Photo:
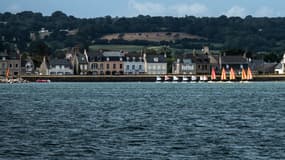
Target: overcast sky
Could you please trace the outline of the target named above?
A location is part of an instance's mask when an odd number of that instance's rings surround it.
[[[7,11],[14,13],[25,11],[41,12],[45,15],[49,15],[53,12],[58,10],[62,11],[68,15],[72,15],[76,17],[84,17],[88,18],[95,17],[99,17],[108,15],[121,17],[123,16],[130,17],[139,15],[166,16],[181,16],[190,15],[202,17],[204,16],[215,17],[222,15],[244,17],[248,15],[252,15],[258,17],[285,17],[285,0],[0,0],[0,12],[3,13]]]

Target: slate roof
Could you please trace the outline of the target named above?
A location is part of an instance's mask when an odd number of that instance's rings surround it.
[[[123,52],[115,51],[105,51],[104,53],[103,51],[103,56],[108,57],[120,57],[124,56],[124,53]]]
[[[166,63],[166,58],[162,55],[147,55],[146,58],[147,62],[150,63]]]
[[[77,56],[78,59],[78,63],[83,64],[87,64],[88,63],[86,58],[84,54],[78,53]]]
[[[222,56],[221,58],[222,62],[220,63],[225,64],[246,64],[248,63],[246,58],[245,58],[242,56]]]
[[[67,69],[67,67],[71,68],[71,64],[68,60],[64,59],[53,59],[49,61],[49,65],[53,67],[55,67],[57,65],[64,65]]]

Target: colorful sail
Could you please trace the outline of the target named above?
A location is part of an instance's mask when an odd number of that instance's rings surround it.
[[[235,73],[232,67],[230,70],[230,80],[235,80],[236,78]]]
[[[10,72],[9,66],[6,71],[6,77],[8,80]]]
[[[247,76],[245,71],[246,70],[242,69],[242,75],[241,80],[247,80]]]
[[[165,81],[169,81],[170,79],[166,74],[165,77],[164,81],[165,79]]]
[[[222,79],[222,81],[227,79],[226,74],[226,72],[224,68],[222,68],[221,81]]]
[[[214,67],[212,67],[211,76],[211,80],[216,80],[216,75]]]
[[[252,80],[253,78],[252,73],[250,68],[248,66],[247,75],[247,80]]]

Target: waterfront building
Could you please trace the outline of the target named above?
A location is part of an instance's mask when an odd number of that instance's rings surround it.
[[[144,54],[145,71],[146,74],[153,74],[158,75],[163,74],[167,74],[167,70],[166,55],[148,55]]]
[[[247,69],[249,65],[249,62],[245,56],[220,56],[219,59],[220,69],[223,68],[225,68],[227,73],[228,72],[230,71],[230,68],[232,68],[239,74],[241,74],[242,70],[243,69]]]
[[[20,75],[21,69],[21,65],[20,54],[13,52],[9,53],[9,56],[6,51],[4,52],[0,52],[0,75],[3,76],[6,74],[7,69],[9,69],[9,76],[15,77]]]
[[[285,55],[284,53],[283,58],[279,64],[275,67],[275,72],[279,74],[285,74]]]
[[[27,75],[34,74],[35,70],[35,66],[33,61],[31,57],[29,56],[25,58],[22,58],[21,63],[21,74],[23,75]]]
[[[192,54],[185,54],[179,58],[177,60],[173,65],[173,72],[171,73],[178,74],[209,74],[210,72],[210,65],[208,56],[205,54],[197,54],[194,50]]]
[[[138,55],[132,54],[127,54],[124,59],[124,74],[144,74],[145,70],[143,57]]]
[[[52,59],[51,61],[50,59],[48,70],[48,75],[73,75],[74,73],[71,63],[66,59]]]
[[[89,64],[88,65],[88,74],[95,75],[102,75],[106,74],[104,72],[104,65],[105,67],[104,58],[102,52],[98,52],[96,53],[88,53]]]
[[[182,56],[178,58],[177,58],[176,62],[173,63],[172,69],[172,73],[175,74],[196,74],[196,64],[194,63],[193,62],[191,58],[186,55],[185,55],[183,56]]]
[[[102,53],[104,65],[103,67],[103,71],[105,75],[122,75],[124,72],[123,64],[124,65],[123,59],[125,55],[125,53],[124,52],[116,51],[106,51]]]
[[[85,49],[83,54],[82,52],[81,54],[80,49],[79,47],[74,47],[73,49],[72,47],[71,56],[70,54],[66,54],[66,58],[67,56],[68,60],[69,58],[72,65],[72,68],[74,68],[74,74],[77,75],[87,75],[88,71],[88,56],[86,51]]]

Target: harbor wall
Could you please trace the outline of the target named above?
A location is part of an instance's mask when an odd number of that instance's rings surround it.
[[[35,82],[37,80],[50,80],[53,82],[155,82],[156,80],[156,75],[119,75],[113,76],[111,75],[107,76],[108,75],[100,76],[91,76],[85,75],[87,76],[77,75],[66,75],[64,76],[22,76],[22,78],[31,82]],[[285,75],[254,75],[254,77],[253,81],[285,81]],[[177,76],[181,82],[183,75],[172,75],[167,75],[172,79],[173,76]],[[192,75],[184,75],[190,79]],[[237,80],[241,80],[241,77],[237,76]],[[162,80],[164,80],[164,75],[161,75]],[[218,81],[220,78],[218,75],[217,77]],[[199,79],[199,75],[196,75],[198,79]],[[208,76],[208,79],[210,79],[210,76]]]

